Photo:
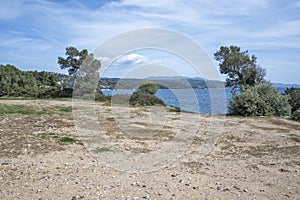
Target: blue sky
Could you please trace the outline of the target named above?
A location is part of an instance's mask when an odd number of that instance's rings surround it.
[[[267,79],[273,82],[290,83],[300,83],[300,67],[299,63],[300,49],[300,0],[249,0],[245,1],[235,0],[162,0],[158,1],[146,0],[95,1],[73,0],[12,0],[8,1],[1,1],[0,8],[0,64],[12,64],[23,70],[42,70],[62,72],[57,64],[57,56],[64,56],[66,46],[74,46],[80,49],[86,48],[91,52],[100,44],[110,38],[123,32],[146,27],[155,27],[171,29],[184,34],[192,39],[205,49],[209,56],[213,59],[213,54],[222,45],[229,45],[233,44],[241,46],[243,50],[249,50],[250,54],[255,54],[258,58],[258,63],[267,70]],[[163,60],[166,56],[159,57],[157,52],[134,52],[119,59],[125,63],[151,63],[155,62],[172,65],[176,59],[169,59]],[[193,75],[187,69],[185,75]]]

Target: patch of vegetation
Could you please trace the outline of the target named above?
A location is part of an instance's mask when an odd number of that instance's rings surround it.
[[[296,121],[300,122],[300,108],[295,111],[293,113],[291,117],[291,119],[295,120]]]
[[[29,106],[20,105],[8,104],[4,104],[0,103],[0,115],[11,114],[19,114],[26,115],[35,114],[36,112],[36,111],[33,107]]]
[[[107,152],[112,151],[112,150],[107,147],[98,147],[94,150],[92,151],[95,153]]]
[[[151,81],[146,81],[142,83],[141,84],[137,90],[138,92],[150,94],[154,95],[157,91],[159,87],[158,86],[155,82]]]
[[[160,105],[165,106],[164,102],[162,100],[151,94],[139,92],[134,92],[136,93],[133,93],[129,101],[129,102],[131,106],[147,106]]]
[[[54,133],[40,133],[34,136],[34,137],[38,139],[45,140],[52,139],[50,138],[55,138],[55,139],[59,137]]]
[[[71,144],[75,143],[77,144],[81,144],[81,142],[74,137],[66,136],[61,136],[54,133],[49,133],[45,132],[47,133],[40,133],[36,135],[33,136],[36,138],[42,140],[53,140],[58,143],[61,144]]]
[[[56,106],[56,109],[62,112],[72,112],[73,108],[72,110],[72,106]]]
[[[292,108],[292,113],[293,113],[299,109],[300,109],[300,88],[295,88],[291,87],[293,88],[287,88],[284,93],[285,95],[289,95],[290,97],[289,102]]]
[[[77,141],[75,138],[66,136],[62,136],[64,137],[58,137],[57,140],[59,143],[76,143]]]
[[[167,109],[167,111],[172,112],[182,112],[181,108],[173,106],[168,106]]]
[[[261,84],[254,87],[250,87],[244,90],[238,95],[234,96],[230,103],[229,108],[229,112],[234,115],[251,116],[289,116],[291,108],[288,102],[288,96],[281,95],[271,84]]]

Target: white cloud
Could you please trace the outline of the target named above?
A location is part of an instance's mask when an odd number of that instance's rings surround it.
[[[132,53],[130,54],[129,54],[122,56],[115,61],[119,64],[134,65],[149,63],[150,61],[149,59],[144,56],[138,54]]]
[[[19,0],[1,1],[0,8],[0,24],[2,21],[0,35],[2,39],[1,44],[2,50],[0,59],[5,61],[7,55],[21,54],[29,60],[35,60],[30,52],[37,52],[41,60],[35,65],[57,68],[56,57],[64,55],[64,48],[71,45],[81,49],[86,48],[91,52],[104,41],[123,32],[144,27],[157,27],[174,29],[187,35],[199,43],[212,54],[221,45],[234,43],[248,49],[270,51],[277,49],[277,53],[282,55],[287,54],[286,49],[292,48],[299,52],[299,26],[299,1],[290,0],[285,2],[266,0],[250,0],[246,1],[234,0],[220,0],[216,1],[210,0],[162,0],[158,1],[142,0],[125,0],[109,2],[99,7],[92,8],[86,5],[89,1],[74,0],[55,3],[49,0],[34,0],[28,1]],[[263,55],[259,60],[276,58],[276,55]],[[6,22],[17,23],[15,27],[5,26]],[[297,64],[297,58],[288,61]],[[10,47],[10,52],[6,51],[6,47]],[[138,58],[135,62],[139,62]]]

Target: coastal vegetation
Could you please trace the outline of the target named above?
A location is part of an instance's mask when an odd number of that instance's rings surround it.
[[[66,47],[65,57],[58,57],[58,63],[61,69],[67,69],[68,75],[59,73],[42,71],[22,71],[10,64],[4,65],[0,65],[0,98],[31,98],[46,99],[53,98],[57,99],[76,97],[94,99],[97,101],[111,102],[112,98],[103,94],[101,89],[115,89],[116,85],[120,82],[120,78],[110,78],[100,77],[98,72],[101,67],[101,61],[94,58],[93,54],[89,53],[86,49],[79,50],[74,47]],[[228,106],[229,114],[245,116],[273,116],[288,117],[293,120],[300,121],[300,88],[287,88],[285,92],[281,94],[273,87],[271,83],[265,80],[266,72],[264,68],[257,64],[257,57],[254,55],[249,55],[248,51],[241,51],[240,47],[232,45],[231,47],[222,46],[214,55],[219,64],[220,73],[227,76],[226,80],[223,84],[232,90],[233,96]],[[132,106],[165,105],[163,101],[154,95],[158,89],[179,89],[196,88],[219,87],[221,82],[199,78],[173,77],[150,77],[146,80],[129,78],[122,80],[121,85],[118,85],[118,89],[134,89],[137,84],[139,86],[132,95],[123,96],[118,94],[118,99],[125,100]]]
[[[241,48],[237,46],[231,45],[230,47],[222,46],[220,48],[214,55],[219,64],[220,74],[227,74],[226,85],[227,86],[232,88],[233,97],[229,104],[229,112],[234,115],[249,116],[290,116],[291,112],[291,105],[295,103],[289,94],[296,95],[294,90],[288,89],[286,92],[287,95],[282,95],[273,87],[271,83],[265,80],[266,69],[257,64],[257,57],[254,55],[249,55],[248,51],[241,51]],[[299,99],[295,101],[299,103]]]

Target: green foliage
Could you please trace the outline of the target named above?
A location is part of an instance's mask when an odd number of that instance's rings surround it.
[[[0,65],[0,96],[13,97],[24,97],[47,98],[67,98],[72,97],[72,92],[73,92],[72,88],[65,88],[60,85],[56,76],[56,73],[46,72],[36,72],[38,71],[25,72],[21,71],[14,66],[10,65]]]
[[[291,87],[293,88],[287,88],[284,93],[285,95],[289,95],[290,97],[289,102],[292,108],[292,113],[293,113],[300,108],[300,88],[295,88]]]
[[[77,138],[66,136],[61,136],[54,133],[49,133],[45,132],[47,133],[40,133],[34,136],[36,138],[42,140],[53,140],[60,144],[76,143],[80,143],[81,142],[76,139]]]
[[[146,93],[154,95],[157,91],[158,90],[158,86],[155,82],[151,81],[145,81],[147,82],[143,82],[139,87],[137,90],[139,92]]]
[[[290,106],[288,102],[288,96],[281,95],[271,84],[264,83],[253,87],[249,87],[245,89],[238,95],[234,96],[230,102],[229,109],[230,113],[235,115],[250,116],[288,116],[290,113]]]
[[[87,50],[85,49],[81,51],[78,50],[74,47],[67,47],[66,50],[66,58],[60,57],[58,57],[58,64],[60,65],[61,69],[68,69],[69,76],[70,75],[76,75],[80,67],[83,63],[87,57],[89,55]]]
[[[133,93],[129,100],[130,105],[135,106],[146,106],[161,105],[165,106],[164,102],[162,100],[151,94],[138,92],[134,92],[136,93]]]
[[[72,106],[58,106],[55,108],[62,112],[72,112],[73,111]]]
[[[47,88],[39,88],[39,90],[36,96],[38,98],[70,98],[72,97],[73,89],[71,88],[67,88],[53,87],[49,87]]]
[[[21,105],[7,104],[2,104],[1,102],[0,107],[0,115],[11,114],[18,114],[27,115],[34,114],[36,113],[35,109],[31,108],[33,107]]]
[[[12,65],[0,65],[0,96],[22,96],[24,97],[35,96],[36,91],[38,90],[37,83],[36,79],[30,74],[21,71],[14,66]]]
[[[41,88],[42,87],[57,87],[59,86],[57,76],[56,78],[55,73],[48,72],[42,71],[43,72],[34,71],[30,71],[26,73],[33,75],[32,76],[36,79],[37,83],[37,86]]]
[[[92,151],[95,153],[107,152],[112,151],[110,148],[106,147],[98,147],[94,150]]]
[[[76,76],[76,80],[74,84],[74,87],[73,98],[86,99],[91,99],[89,100],[95,99],[95,94],[99,93],[98,87],[99,77],[99,70],[101,66],[101,64],[99,60],[95,59],[94,58],[93,54],[91,54],[86,56],[80,67],[80,71],[77,72]]]
[[[132,94],[129,100],[129,104],[133,106],[146,106],[161,105],[165,106],[164,102],[160,99],[155,96],[154,95],[158,89],[158,85],[154,82],[152,81],[142,82],[141,84],[137,90],[137,91]]]
[[[58,136],[57,141],[62,144],[69,143],[76,143],[77,141],[75,138],[66,136],[62,136],[64,137],[59,137]]]
[[[214,55],[216,60],[220,62],[219,66],[221,74],[227,74],[226,85],[228,87],[232,87],[235,89],[239,88],[243,90],[246,86],[253,86],[259,84],[264,81],[264,78],[266,74],[266,70],[258,65],[257,64],[257,59],[253,54],[250,58],[248,51],[241,52],[240,47],[235,46],[231,45],[230,47],[222,46],[220,48]]]
[[[295,111],[293,113],[291,117],[291,119],[296,120],[294,121],[299,121],[300,123],[300,108]]]

